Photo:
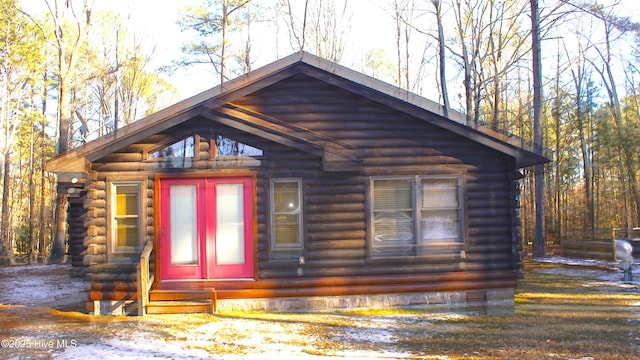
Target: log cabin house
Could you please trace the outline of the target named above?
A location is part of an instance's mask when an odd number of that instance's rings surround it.
[[[519,169],[549,161],[538,151],[524,146],[521,139],[481,127],[466,127],[464,116],[418,96],[302,51],[176,104],[48,161],[47,170],[57,173],[59,186],[69,192],[68,250],[74,265],[92,283],[87,307],[95,314],[189,312],[235,308],[258,309],[267,311],[504,301],[512,302],[520,260],[521,239],[518,215]]]

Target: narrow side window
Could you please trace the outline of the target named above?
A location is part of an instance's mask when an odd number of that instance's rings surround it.
[[[111,213],[112,219],[111,223],[112,253],[124,253],[133,252],[142,245],[141,227],[140,223],[141,195],[141,182],[111,182],[111,202],[112,200]]]
[[[276,258],[279,255],[298,255],[302,248],[302,206],[301,183],[301,179],[272,179],[270,184],[271,204],[271,247],[272,253]]]

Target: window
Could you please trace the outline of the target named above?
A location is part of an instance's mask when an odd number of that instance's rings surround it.
[[[137,181],[130,181],[126,182],[111,182],[111,206],[112,220],[111,224],[112,248],[112,253],[122,253],[134,251],[141,246],[142,242],[140,219],[141,207],[141,182]]]
[[[302,248],[302,212],[301,189],[301,179],[272,179],[270,188],[271,198],[271,228],[272,232],[271,236],[272,254],[297,255]]]
[[[251,146],[226,137],[221,135],[217,135],[215,140],[216,148],[216,157],[258,157],[263,156],[263,151],[260,149]]]
[[[195,151],[195,140],[194,136],[190,136],[181,140],[170,144],[150,153],[149,157],[153,159],[178,159],[193,158]]]
[[[375,178],[371,180],[372,222],[372,248],[374,256],[404,256],[425,255],[439,251],[459,248],[464,242],[462,234],[462,205],[460,200],[461,182],[461,177],[456,176],[448,177],[412,177],[390,178]]]
[[[194,161],[198,155],[196,147],[199,143],[199,137],[196,135],[192,135],[175,142],[161,144],[148,154],[148,160],[157,161],[161,168],[188,168],[192,167]]]
[[[373,246],[376,252],[391,255],[409,255],[413,250],[415,241],[414,228],[413,191],[412,179],[380,179],[374,180],[373,193],[373,234],[374,242]]]

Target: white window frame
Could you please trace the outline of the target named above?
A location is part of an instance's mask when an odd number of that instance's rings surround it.
[[[269,192],[270,202],[270,245],[271,255],[277,257],[278,255],[285,256],[297,256],[302,252],[303,246],[303,208],[302,185],[302,178],[274,178],[270,180]],[[276,239],[276,216],[279,214],[293,214],[297,215],[298,221],[298,241],[294,244],[277,244]],[[297,184],[298,208],[291,212],[276,212],[275,205],[275,184],[279,183],[293,183]]]
[[[424,176],[416,175],[414,176],[378,176],[370,178],[368,195],[370,204],[369,208],[370,250],[371,257],[380,257],[427,256],[438,251],[449,249],[458,252],[464,247],[466,240],[464,228],[464,220],[463,175],[428,175]],[[375,182],[382,180],[402,180],[411,181],[411,197],[412,209],[388,210],[389,214],[405,212],[411,212],[412,243],[407,245],[405,249],[378,243],[376,239],[376,222],[375,217],[376,213],[384,213],[384,210],[376,209],[374,199]],[[441,211],[457,210],[458,222],[458,235],[453,242],[442,239],[438,241],[424,241],[423,237],[422,214],[426,210]],[[423,208],[423,184],[424,180],[453,180],[457,181],[457,205],[438,207],[429,209]],[[384,248],[388,249],[386,254]]]
[[[110,253],[114,255],[132,255],[136,254],[142,249],[145,239],[143,229],[143,220],[145,212],[143,212],[143,204],[146,196],[145,187],[146,183],[142,180],[110,180],[108,183],[109,195],[108,213],[109,225],[109,235]],[[138,190],[138,207],[137,211],[138,243],[136,246],[119,246],[118,242],[117,219],[116,214],[117,208],[116,204],[117,198],[117,188],[121,186],[136,186]]]

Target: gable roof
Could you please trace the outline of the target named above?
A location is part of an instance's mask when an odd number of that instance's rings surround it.
[[[310,153],[322,156],[326,168],[347,166],[360,160],[361,151],[347,143],[278,120],[234,105],[232,101],[300,73],[360,95],[399,111],[404,112],[505,154],[515,159],[516,167],[520,168],[548,162],[540,153],[524,148],[522,139],[495,131],[487,127],[472,128],[464,125],[465,115],[450,109],[446,115],[442,105],[363,74],[305,52],[298,52],[263,67],[177,103],[106,135],[51,159],[47,163],[47,170],[59,173],[83,173],[89,170],[89,163],[109,154],[196,117],[201,116]]]

